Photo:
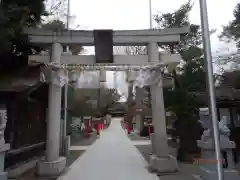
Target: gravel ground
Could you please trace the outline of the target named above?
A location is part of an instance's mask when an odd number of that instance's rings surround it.
[[[91,133],[91,134],[89,138],[86,138],[81,135],[76,134],[76,135],[71,136],[71,146],[87,146],[91,145],[95,142],[96,138],[96,132],[95,132]]]
[[[96,141],[97,137],[96,133],[94,131],[89,138],[85,138],[81,136],[78,136],[78,139],[75,135],[75,137],[71,137],[71,146],[89,146],[91,145]],[[79,157],[86,151],[82,150],[76,150],[74,151],[70,151],[70,152],[67,158],[67,167],[68,167]]]
[[[141,137],[137,135],[133,134],[132,134],[128,136],[130,140],[134,141],[143,140],[149,140],[149,138],[147,137]]]
[[[178,163],[180,170],[177,174],[173,175],[160,176],[160,180],[194,180],[193,176],[192,175],[200,174],[200,165],[195,165],[190,163],[186,163],[178,162]],[[147,162],[149,162],[149,158],[152,151],[152,149],[151,145],[137,145],[136,147],[142,155]],[[176,146],[176,145],[170,141],[169,142],[169,154],[170,154],[176,157],[176,151],[177,153]],[[240,173],[240,164],[239,162],[236,166],[236,168]],[[142,140],[140,136],[139,139],[136,138],[138,137],[130,138],[132,140]]]
[[[198,174],[199,174],[199,166],[191,164],[184,163],[178,162],[180,171],[175,174],[160,176],[159,175],[160,180],[194,180],[193,176],[191,175]],[[136,147],[142,155],[147,162],[149,162],[149,158],[151,153],[152,153],[152,146],[150,145],[136,145]],[[177,151],[176,146],[177,148],[176,144],[170,141],[168,142],[169,146],[169,154],[170,154],[176,157],[176,153]],[[149,140],[149,138],[140,137],[140,136],[135,134],[131,136],[129,136],[130,140],[134,141],[137,140]]]
[[[179,166],[180,170],[179,172],[175,174],[169,175],[160,176],[160,180],[191,180],[195,179],[191,176],[194,174],[198,174],[199,172],[199,166],[196,165],[183,163],[179,162]],[[149,162],[149,158],[152,151],[151,145],[137,145],[136,147],[142,155],[147,162]],[[169,154],[176,156],[176,149],[174,148],[169,148]]]
[[[71,145],[74,146],[89,146],[93,144],[97,138],[96,133],[92,133],[90,137],[88,138],[84,138],[83,136],[79,135],[78,136],[76,135],[72,137],[71,141]],[[13,180],[53,180],[57,178],[51,178],[45,179],[47,178],[39,178],[35,176],[35,168],[31,169],[22,175],[22,177],[15,179],[10,179]],[[85,152],[84,150],[76,150],[74,151],[70,151],[68,156],[67,157],[66,167],[68,168],[71,164]]]

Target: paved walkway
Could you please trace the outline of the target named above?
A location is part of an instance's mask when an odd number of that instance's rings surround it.
[[[132,144],[120,124],[120,119],[113,119],[110,127],[102,133],[99,139],[78,159],[70,166],[68,172],[64,175],[57,179],[60,180],[74,180],[78,179],[85,180],[97,180],[95,179],[104,180],[158,180],[159,178],[154,174],[149,173],[147,169],[147,163],[136,148]]]

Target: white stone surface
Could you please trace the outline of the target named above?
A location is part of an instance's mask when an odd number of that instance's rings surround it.
[[[104,180],[158,180],[158,178],[155,174],[151,174],[147,169],[147,163],[136,148],[132,144],[125,133],[120,124],[120,119],[113,119],[110,126],[107,130],[103,131],[100,138],[78,159],[71,165],[67,173],[61,177],[58,178],[58,180],[74,180],[78,179],[85,180],[97,180],[95,179]]]
[[[149,140],[134,140],[133,142],[132,140],[132,145],[136,146],[139,145],[150,145],[151,143],[151,141]]]
[[[87,150],[91,147],[89,146],[71,146],[70,149],[71,151],[78,150]]]

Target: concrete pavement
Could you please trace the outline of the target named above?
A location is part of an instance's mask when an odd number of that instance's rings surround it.
[[[138,150],[133,146],[131,142],[122,128],[120,123],[120,119],[112,119],[112,122],[109,128],[101,133],[100,138],[80,157],[71,165],[66,173],[62,176],[57,179],[60,180],[74,180],[78,179],[89,180],[97,180],[95,179],[104,180],[136,180],[160,180],[155,174],[151,174],[147,169],[148,163],[144,159]]]

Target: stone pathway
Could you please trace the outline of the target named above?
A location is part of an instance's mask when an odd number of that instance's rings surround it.
[[[147,163],[136,148],[132,144],[120,124],[120,119],[113,119],[110,127],[101,134],[99,139],[79,158],[70,166],[68,172],[64,175],[58,178],[58,180],[74,180],[78,179],[89,180],[97,180],[95,179],[106,180],[158,180],[158,178],[155,174],[151,174],[147,169]]]

